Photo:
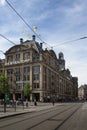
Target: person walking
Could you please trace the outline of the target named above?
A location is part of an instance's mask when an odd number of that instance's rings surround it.
[[[55,103],[53,99],[52,105],[53,103],[53,107]]]
[[[35,98],[34,103],[34,105],[37,106],[37,103]]]

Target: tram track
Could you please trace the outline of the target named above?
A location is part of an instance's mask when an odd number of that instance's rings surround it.
[[[65,120],[57,119],[59,120],[52,119],[52,118],[64,113],[65,112],[69,110],[74,108],[75,106],[74,104],[72,108],[72,105],[71,107],[64,110],[58,113],[57,113],[49,118],[38,123],[32,126],[25,130],[31,130],[36,127],[49,120],[49,121],[53,121],[51,120],[56,121],[63,121],[59,124],[61,125],[59,125],[53,130],[58,130],[58,128],[59,128],[73,115],[79,108],[80,110],[80,106],[73,111]]]
[[[65,117],[65,121],[64,119],[60,124],[61,125],[59,125],[53,130],[58,130],[64,123],[70,119],[73,115],[74,114],[81,108],[79,107],[73,111],[66,119]]]
[[[68,111],[69,110],[73,109],[75,106],[75,104],[74,104],[70,106],[67,106],[67,108],[65,108],[59,112],[56,112],[60,109],[57,105],[55,108],[55,112],[54,113],[54,108],[52,108],[49,110],[45,110],[45,113],[44,111],[38,114],[37,112],[37,114],[32,116],[32,113],[31,116],[24,119],[21,119],[18,121],[13,122],[0,127],[0,128],[4,128],[9,126],[9,127],[16,124],[24,122],[28,120],[33,120],[33,118],[36,119],[34,118],[41,117],[42,116],[43,118],[43,114],[44,115],[48,114],[51,115],[49,114],[53,112],[53,115],[50,117],[46,119],[44,119],[39,122],[34,124],[25,130],[31,130],[32,128],[36,128],[35,127],[40,125],[48,120],[52,120],[52,118],[56,117],[58,115],[64,114],[63,113]],[[80,106],[76,109],[75,110],[72,114],[71,112],[71,115],[68,117],[66,117],[68,118],[63,121],[62,122],[58,127],[57,126],[55,130],[59,130],[58,129],[64,122],[65,124],[65,120],[66,121],[78,110]],[[18,117],[22,117],[20,116],[22,115],[18,116]],[[65,107],[66,107],[66,106],[65,105]]]

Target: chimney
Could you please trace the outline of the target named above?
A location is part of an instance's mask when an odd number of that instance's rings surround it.
[[[32,40],[35,41],[35,37],[37,36],[33,35],[32,36]]]
[[[40,43],[40,46],[42,50],[42,47],[43,43]]]
[[[23,38],[20,38],[20,44],[24,43],[23,42]]]

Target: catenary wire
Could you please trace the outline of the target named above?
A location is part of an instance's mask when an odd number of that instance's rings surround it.
[[[5,0],[6,2],[15,12],[21,19],[28,27],[29,28],[34,32],[34,33],[41,41],[43,43],[46,45],[47,45],[51,48],[65,44],[67,44],[71,42],[76,42],[74,41],[82,40],[86,38],[87,38],[87,37],[82,37],[78,39],[74,40],[67,41],[54,46],[50,46],[48,43],[44,42],[41,38],[33,29],[25,20],[17,11],[8,1],[9,0]]]
[[[52,46],[52,48],[57,47],[55,46],[60,46],[64,44],[68,44],[72,42],[78,41],[79,40],[83,40],[87,38],[87,37],[83,37],[73,40],[71,40],[61,43],[57,45]]]
[[[2,37],[14,45],[18,45],[16,44],[12,41],[8,39],[8,38],[1,34],[0,35]]]
[[[6,2],[14,11],[21,19],[27,26],[27,27],[31,29],[32,31],[41,41],[42,42],[44,43],[42,39],[40,37],[33,29],[27,22],[26,20],[25,22],[25,20],[17,11],[7,0],[5,0]]]

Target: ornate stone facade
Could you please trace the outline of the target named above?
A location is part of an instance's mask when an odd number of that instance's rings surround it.
[[[32,87],[32,93],[30,97],[30,100],[34,100],[34,98],[39,101],[49,101],[53,98],[55,98],[56,102],[57,101],[65,100],[63,101],[70,100],[74,100],[77,98],[78,86],[78,79],[74,77],[71,76],[70,71],[65,69],[65,60],[57,57],[54,51],[55,50],[49,50],[45,49],[45,51],[42,47],[42,43],[39,44],[39,43],[35,41],[35,37],[34,35],[32,40],[23,41],[23,39],[20,39],[20,44],[12,47],[8,50],[6,51],[5,56],[5,72],[8,76],[10,80],[11,94],[12,96],[10,97],[17,100],[19,98],[23,98],[23,94],[24,84],[26,83],[30,83]],[[63,61],[63,65],[61,62],[62,68],[63,69],[59,69],[61,68],[60,64],[60,60]]]
[[[87,84],[83,84],[85,85],[81,85],[78,89],[78,96],[79,100],[87,100]]]

